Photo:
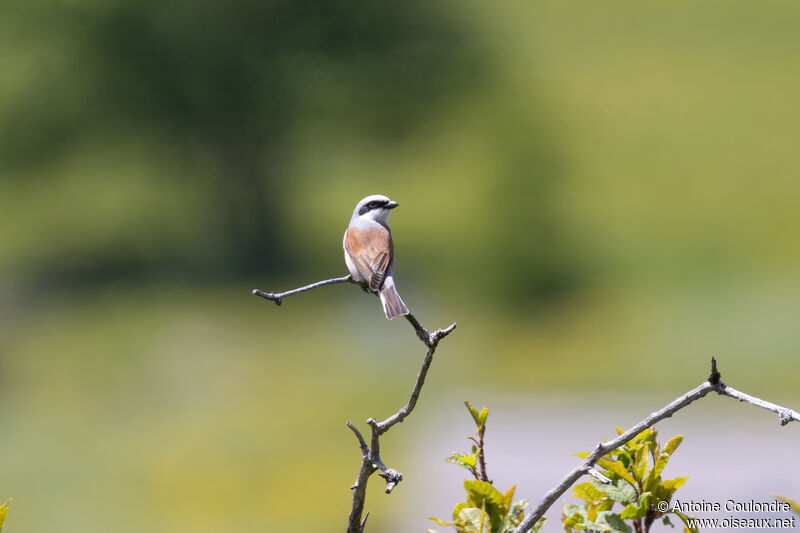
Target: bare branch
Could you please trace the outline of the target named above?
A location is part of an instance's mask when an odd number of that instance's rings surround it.
[[[358,481],[354,486],[353,502],[347,530],[348,533],[361,533],[360,517],[362,512],[366,495],[366,487],[369,476],[377,470],[381,471],[381,476],[386,480],[386,487],[385,492],[389,495],[402,479],[402,474],[394,469],[386,467],[380,456],[380,437],[396,424],[403,421],[413,410],[417,403],[435,352],[439,342],[453,331],[456,327],[456,322],[445,328],[428,333],[411,314],[406,316],[412,316],[409,320],[415,328],[420,338],[428,347],[415,383],[413,387],[409,401],[395,413],[380,423],[372,417],[367,420],[372,432],[370,445],[368,453],[364,455]],[[426,339],[421,336],[420,331],[424,332]],[[361,437],[360,442],[366,444]],[[349,427],[353,425],[348,423]]]
[[[366,421],[371,428],[371,437],[369,446],[358,429],[349,420],[347,424],[358,440],[362,455],[362,464],[356,482],[350,487],[353,491],[353,501],[347,529],[347,533],[362,533],[369,513],[361,519],[364,506],[368,479],[378,469],[386,482],[386,493],[390,494],[403,477],[401,473],[394,469],[386,467],[380,456],[380,436],[387,432],[392,426],[404,420],[413,410],[416,405],[435,351],[439,342],[456,328],[456,323],[431,333],[410,313],[404,316],[415,330],[417,336],[428,348],[408,402],[395,413],[381,423],[371,417]],[[282,298],[327,285],[347,282],[359,285],[369,293],[365,284],[355,281],[351,275],[325,280],[280,293],[268,293],[255,288],[251,294],[273,301],[279,306],[282,302]]]
[[[357,438],[359,442],[362,453],[362,456],[366,457],[369,453],[369,449],[361,433],[360,432],[351,421],[347,421],[347,425],[353,432]]]
[[[260,296],[268,300],[274,301],[277,305],[281,305],[283,298],[292,295],[308,291],[312,289],[328,285],[348,282],[360,285],[362,284],[353,280],[352,276],[349,274],[345,276],[320,281],[305,286],[279,293],[268,293],[255,288],[251,293],[254,295]]]
[[[771,403],[741,392],[723,384],[717,391],[719,394],[737,399],[741,402],[745,402],[779,414],[780,425],[785,425],[792,421],[796,421],[800,422],[800,414],[794,410]]]
[[[714,390],[714,385],[706,382],[677,399],[658,411],[653,413],[645,419],[610,442],[599,443],[593,452],[577,467],[568,474],[562,480],[555,488],[551,489],[516,529],[514,533],[523,533],[530,530],[559,497],[579,478],[588,472],[602,456],[631,440],[637,435],[657,422],[670,416],[682,408]]]
[[[429,346],[432,341],[430,333],[417,321],[413,314],[410,313],[404,316],[409,322],[415,330],[419,339],[424,343]]]
[[[443,330],[437,330],[433,334],[429,334],[429,342],[425,344],[429,347],[419,372],[409,400],[406,405],[402,407],[395,413],[382,422],[377,424],[379,436],[384,433],[395,424],[403,421],[413,410],[417,402],[429,368],[432,362],[434,353],[440,340],[445,337],[457,327],[455,322]]]
[[[386,488],[385,490],[386,494],[390,494],[394,488],[402,479],[402,473],[390,468],[383,471],[384,472],[379,475],[386,480]]]
[[[559,484],[547,493],[532,511],[530,515],[526,516],[513,533],[523,533],[529,531],[544,515],[557,499],[577,481],[584,474],[595,475],[594,466],[599,459],[611,451],[623,445],[654,424],[664,419],[672,416],[676,412],[713,391],[721,395],[728,396],[753,405],[778,413],[781,425],[787,425],[791,420],[800,421],[800,415],[793,410],[770,403],[732,389],[723,383],[717,368],[716,360],[712,357],[712,371],[707,381],[672,402],[660,410],[655,412],[611,441],[599,443],[593,452],[577,467],[565,476]]]

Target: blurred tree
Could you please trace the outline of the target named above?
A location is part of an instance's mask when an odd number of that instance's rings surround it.
[[[68,156],[77,146],[97,140],[124,145],[132,141],[161,147],[177,165],[168,178],[207,198],[208,211],[202,215],[214,233],[193,235],[199,246],[214,250],[214,260],[206,264],[181,253],[137,255],[122,242],[110,249],[83,249],[78,263],[43,265],[44,274],[70,280],[129,277],[155,270],[180,271],[190,276],[234,276],[288,267],[281,236],[283,173],[292,128],[306,120],[321,120],[376,135],[403,135],[449,94],[463,89],[465,78],[476,68],[475,56],[455,22],[440,5],[421,1],[381,4],[352,0],[316,1],[203,0],[196,2],[143,0],[87,1],[70,2],[4,2],[8,30],[23,28],[35,37],[16,41],[28,81],[0,105],[0,171],[6,180],[26,176],[25,170]]]
[[[484,282],[503,302],[530,310],[544,309],[583,284],[589,268],[587,258],[574,246],[560,200],[560,195],[570,176],[561,147],[555,138],[555,130],[548,122],[548,112],[538,108],[540,102],[532,95],[527,104],[534,108],[523,112],[513,107],[501,105],[488,127],[491,132],[492,151],[497,154],[498,170],[493,195],[487,198],[491,215],[487,217],[491,227],[490,234],[497,237],[488,243],[486,256],[491,258],[488,271],[502,273]]]

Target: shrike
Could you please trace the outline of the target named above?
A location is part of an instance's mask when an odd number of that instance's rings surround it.
[[[343,242],[345,261],[352,276],[356,281],[367,283],[370,291],[379,295],[387,319],[391,319],[410,313],[400,297],[395,287],[393,278],[394,262],[394,249],[391,231],[387,223],[391,210],[400,205],[383,195],[370,195],[358,202],[344,236]]]

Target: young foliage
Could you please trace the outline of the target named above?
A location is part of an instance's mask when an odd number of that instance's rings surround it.
[[[484,438],[486,427],[486,421],[489,411],[484,407],[480,412],[466,400],[465,404],[471,415],[476,425],[476,435],[471,435],[467,437],[473,444],[469,453],[459,452],[455,452],[445,460],[448,462],[460,466],[466,469],[478,480],[489,481],[486,472],[485,462],[483,452]]]
[[[784,502],[789,504],[794,512],[800,515],[800,503],[798,501],[783,495],[775,494],[774,497]]]
[[[461,533],[511,533],[523,519],[523,511],[528,504],[527,500],[513,501],[516,484],[504,493],[496,489],[487,477],[484,453],[484,438],[489,410],[484,407],[480,412],[466,401],[464,402],[476,425],[475,434],[467,437],[474,443],[469,453],[455,452],[445,460],[464,468],[470,472],[475,479],[463,482],[466,493],[465,501],[456,505],[453,511],[451,523],[434,517],[429,518],[441,526],[450,527]],[[534,533],[540,529],[545,522],[542,518],[533,529]],[[428,533],[438,533],[433,530],[428,530]]]
[[[582,503],[566,503],[562,512],[562,522],[567,533],[582,531],[593,532],[647,533],[658,518],[666,525],[673,526],[668,515],[674,513],[684,524],[688,531],[696,532],[696,528],[689,528],[687,515],[672,509],[669,504],[676,490],[688,480],[688,476],[663,480],[661,475],[669,460],[684,438],[680,435],[674,436],[662,449],[657,441],[657,432],[653,427],[644,431],[623,446],[612,451],[597,461],[602,473],[611,479],[611,483],[603,483],[595,479],[581,483],[573,487],[573,493]],[[622,506],[621,510],[613,509],[618,502]],[[589,453],[578,453],[578,457],[587,457]],[[625,431],[617,427],[618,435]]]
[[[9,498],[1,507],[0,505],[0,532],[3,528],[8,509],[8,504],[10,500]]]

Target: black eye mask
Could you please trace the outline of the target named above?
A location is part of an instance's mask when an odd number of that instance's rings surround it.
[[[359,210],[359,216],[364,214],[374,209],[382,208],[388,204],[388,201],[384,200],[375,200],[369,202],[363,206]]]

